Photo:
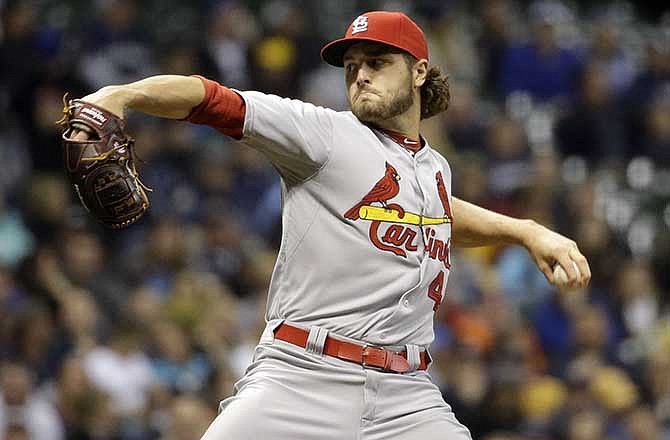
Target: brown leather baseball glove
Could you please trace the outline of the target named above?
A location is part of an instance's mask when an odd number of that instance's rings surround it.
[[[108,227],[116,229],[127,227],[140,219],[149,208],[150,203],[145,191],[151,191],[140,181],[135,167],[134,148],[134,140],[125,131],[125,123],[123,119],[100,107],[80,100],[67,100],[67,94],[63,97],[64,107],[64,116],[58,123],[63,126],[62,143],[67,174],[84,206],[96,220]],[[73,136],[80,130],[86,131],[87,136]]]

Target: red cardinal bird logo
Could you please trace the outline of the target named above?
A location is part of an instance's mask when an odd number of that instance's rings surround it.
[[[439,170],[436,174],[437,187],[439,196],[444,209],[444,213],[447,218],[452,219],[452,215],[450,203],[446,187],[444,183],[442,175]]]
[[[388,208],[387,202],[399,194],[400,186],[398,182],[401,178],[394,167],[387,162],[385,163],[386,170],[384,175],[366,195],[354,206],[345,213],[344,217],[352,220],[356,220],[360,218],[359,213],[360,208],[373,202],[377,202],[386,208]]]

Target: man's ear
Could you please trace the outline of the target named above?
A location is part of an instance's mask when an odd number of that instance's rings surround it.
[[[416,88],[421,87],[425,83],[428,70],[428,61],[425,59],[419,59],[414,65],[412,71],[413,71],[414,85]]]

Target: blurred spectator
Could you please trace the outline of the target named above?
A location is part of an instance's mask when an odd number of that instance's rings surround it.
[[[484,143],[484,128],[481,121],[482,117],[476,107],[476,98],[474,88],[463,82],[450,80],[450,92],[452,95],[449,107],[449,117],[444,120],[445,127],[447,131],[449,140],[456,151],[463,152],[478,152],[483,153]]]
[[[0,191],[0,242],[4,243],[0,249],[0,266],[15,267],[26,257],[32,253],[34,245],[34,238],[26,226],[23,219],[21,211],[10,208],[7,204],[1,189]]]
[[[603,312],[595,306],[587,306],[578,311],[573,323],[574,342],[577,353],[591,353],[595,355],[602,355],[605,351],[608,341],[608,324]]]
[[[636,149],[636,153],[640,153],[645,155],[652,159],[659,166],[670,169],[670,81],[650,103],[644,116],[644,130],[642,136],[640,136],[641,141],[640,148]]]
[[[499,93],[498,82],[506,50],[517,36],[512,31],[520,26],[515,21],[514,12],[515,4],[509,0],[488,0],[480,3],[481,7],[480,16],[482,28],[478,42],[483,66],[483,77],[482,90],[488,96],[494,96]]]
[[[39,242],[43,244],[50,244],[54,241],[57,231],[66,226],[70,219],[68,210],[72,189],[62,178],[54,175],[36,174],[28,182],[25,198],[26,223]]]
[[[622,320],[629,335],[639,336],[650,332],[655,322],[659,319],[660,309],[658,294],[658,289],[649,265],[642,261],[627,260],[622,266],[614,292],[621,308]]]
[[[37,383],[42,383],[50,377],[61,361],[68,348],[67,342],[60,338],[51,311],[42,301],[14,298],[20,301],[8,319],[4,320],[3,324],[6,328],[6,336],[4,348],[6,358],[20,360],[26,368],[30,368],[30,373]]]
[[[165,297],[169,295],[174,279],[174,272],[182,268],[186,263],[188,251],[185,231],[182,224],[173,219],[165,218],[153,226],[148,233],[148,239],[141,243],[143,249],[137,250],[140,254],[139,259],[134,259],[126,262],[132,275],[138,278],[140,284],[153,289]]]
[[[31,155],[28,150],[29,145],[26,134],[20,127],[18,123],[13,118],[5,117],[0,122],[0,161],[3,165],[3,171],[0,175],[0,200],[4,200],[3,204],[15,204],[19,201],[14,199],[13,194],[19,188],[19,184],[25,180],[31,171],[32,165],[32,160]]]
[[[215,415],[213,410],[203,405],[201,401],[191,397],[182,397],[174,400],[171,406],[170,415],[171,422],[169,427],[162,437],[166,440],[189,440],[201,437],[204,433],[207,427]]]
[[[162,300],[160,292],[147,287],[140,287],[128,293],[124,316],[128,317],[132,317],[136,323],[141,323],[142,328],[148,328],[162,319]]]
[[[630,122],[630,127],[627,140],[638,150],[639,132],[648,133],[652,127],[647,124],[646,118],[647,110],[658,94],[664,95],[664,89],[670,81],[670,51],[669,38],[666,31],[660,30],[654,31],[645,42],[644,53],[644,63],[635,79],[627,97],[628,115]]]
[[[306,36],[307,21],[304,13],[297,3],[281,0],[276,0],[263,4],[260,14],[266,25],[267,34],[260,38],[252,50],[251,60],[253,68],[251,74],[255,87],[280,96],[289,97],[297,97],[300,91],[299,86],[307,68],[312,67],[318,63],[316,57],[320,48],[320,42]]]
[[[650,408],[646,407],[638,407],[628,414],[625,421],[628,434],[631,440],[641,440],[648,439],[663,438],[662,435],[660,425]]]
[[[12,69],[2,69],[0,76],[4,94],[11,94],[13,98],[15,93],[23,89],[27,84],[32,81],[39,72],[39,64],[36,69],[35,61],[40,59],[38,31],[38,11],[33,1],[26,1],[3,5],[2,11],[2,45],[0,45],[0,61],[4,67],[12,65]]]
[[[139,415],[146,408],[148,390],[156,380],[148,356],[141,350],[144,346],[142,337],[138,330],[129,323],[119,323],[114,329],[107,346],[97,346],[83,356],[83,364],[87,375],[94,386],[110,395],[112,408],[115,413],[122,416],[128,416]]]
[[[571,317],[583,307],[587,300],[585,291],[576,292],[557,292],[535,308],[530,319],[538,334],[543,349],[548,357],[551,373],[559,375],[563,372],[573,352],[575,342]]]
[[[604,79],[615,97],[621,97],[627,93],[635,77],[636,69],[634,62],[621,46],[622,35],[626,28],[622,26],[627,18],[617,11],[623,9],[620,5],[613,4],[605,9],[595,22],[590,36],[590,49],[588,55],[591,62],[603,65]]]
[[[213,61],[206,50],[198,45],[188,45],[183,43],[175,42],[167,51],[166,55],[161,60],[160,71],[166,73],[177,75],[190,75],[199,74],[211,78],[217,78],[218,72]]]
[[[193,330],[193,336],[196,343],[204,350],[208,357],[216,367],[226,369],[232,367],[232,353],[243,336],[236,331],[242,319],[238,301],[235,297],[229,294],[223,294],[221,300],[211,304],[199,318]]]
[[[209,217],[215,217],[219,215],[230,216],[232,222],[234,217],[243,216],[243,212],[225,215],[224,212],[232,210],[232,197],[236,190],[235,184],[234,157],[233,148],[239,147],[217,144],[206,147],[199,151],[192,170],[193,178],[197,184],[197,191],[195,195],[197,202],[196,214],[201,221],[206,222]]]
[[[495,196],[499,197],[503,203],[495,208],[500,212],[512,213],[511,207],[504,205],[505,197],[508,201],[512,193],[528,184],[531,170],[530,153],[524,130],[520,123],[504,115],[500,115],[491,122],[486,133],[486,149],[489,160],[488,166],[489,186],[488,191]]]
[[[0,265],[0,315],[8,317],[12,314],[21,310],[26,300],[26,292],[22,290],[13,273],[9,268]],[[6,319],[0,326],[0,338],[6,338],[7,324],[11,322],[11,319]],[[0,349],[0,357],[3,357],[4,352]],[[0,344],[3,349],[6,347],[4,342]]]
[[[622,113],[623,109],[621,104],[618,100],[611,85],[608,81],[607,72],[604,65],[596,63],[590,63],[582,70],[578,97],[574,108],[569,111],[556,125],[556,138],[559,149],[564,156],[578,155],[588,159],[590,163],[607,160],[621,160],[629,156],[626,141],[626,128],[623,122]]]
[[[276,176],[263,155],[257,151],[245,146],[240,148],[236,145],[232,155],[228,162],[233,165],[232,174],[232,185],[231,202],[240,212],[240,218],[246,219],[251,217],[257,204],[257,199],[252,195],[261,194],[267,190],[276,180]]]
[[[521,390],[520,401],[521,410],[524,417],[522,424],[521,431],[550,434],[553,425],[567,398],[567,389],[561,381],[555,378],[549,377],[540,377],[528,382]]]
[[[487,422],[484,410],[489,393],[490,379],[484,363],[475,356],[466,355],[460,358],[452,358],[450,364],[455,367],[449,381],[449,386],[443,390],[444,397],[449,402],[459,421],[469,427],[474,439],[492,427]]]
[[[449,73],[450,79],[462,81],[471,84],[479,84],[481,68],[478,56],[469,18],[462,7],[453,4],[444,8],[443,13],[430,16],[427,25],[424,29],[428,40],[428,46],[432,64],[440,66]]]
[[[532,259],[525,250],[514,248],[508,248],[501,253],[497,266],[500,276],[501,289],[513,305],[523,310],[528,310],[551,294],[551,286],[542,273],[538,271]]]
[[[461,157],[456,159],[457,162],[454,167],[453,186],[453,191],[454,195],[484,206],[489,206],[491,196],[488,191],[488,176],[485,170],[485,158],[482,154],[466,153]]]
[[[601,412],[593,410],[574,413],[569,417],[567,425],[567,433],[566,438],[569,440],[594,440],[606,438],[605,436],[606,430],[606,422]]]
[[[158,323],[152,330],[153,345],[155,350],[151,361],[155,375],[166,387],[174,392],[187,392],[192,393],[202,391],[211,373],[211,366],[206,356],[202,353],[197,352],[185,332],[172,322],[166,321]]]
[[[227,301],[229,305],[233,306],[234,302],[231,294],[213,273],[183,271],[176,274],[173,290],[165,303],[164,310],[164,315],[192,336],[200,321],[208,312],[212,308]]]
[[[26,427],[22,425],[9,425],[5,431],[5,436],[2,438],[5,440],[29,440],[30,436],[28,431]]]
[[[83,62],[81,64],[83,76],[93,89],[97,89],[106,85],[130,82],[157,73],[153,63],[153,54],[147,44],[146,37],[138,21],[138,6],[136,0],[113,0],[106,2],[102,2],[96,5],[99,9],[95,15],[96,20],[92,22],[86,34]]]
[[[530,20],[532,27],[532,38],[530,42],[523,44],[514,44],[506,49],[502,58],[499,76],[500,90],[504,97],[516,91],[528,92],[533,98],[542,101],[554,98],[569,97],[574,93],[576,80],[581,61],[576,52],[571,48],[562,46],[557,35],[557,31],[563,29],[570,29],[573,18],[572,13],[564,4],[556,0],[540,0],[533,3],[530,7]]]
[[[61,421],[52,405],[37,393],[34,387],[34,380],[31,373],[26,366],[19,363],[5,362],[0,368],[0,437],[4,436],[8,427],[17,431],[21,430],[12,427],[24,427],[31,439],[42,440],[57,440],[66,438]]]
[[[114,320],[119,316],[122,305],[125,301],[125,287],[122,275],[114,272],[113,265],[109,264],[110,258],[101,240],[90,230],[65,230],[61,236],[59,258],[62,263],[63,275],[75,286],[89,291],[94,297],[104,317]]]
[[[645,388],[650,400],[655,415],[659,422],[663,424],[666,433],[670,425],[670,381],[667,380],[667,374],[670,369],[670,351],[666,341],[666,345],[660,349],[651,353],[647,358],[647,362],[645,366],[644,377]]]
[[[210,52],[222,76],[221,82],[239,89],[245,89],[249,87],[251,82],[251,73],[248,60],[248,54],[250,47],[258,39],[260,30],[256,18],[245,5],[234,2],[221,2],[211,14],[207,40]]]
[[[109,411],[108,397],[93,387],[85,372],[82,359],[77,357],[70,357],[64,361],[56,379],[53,392],[53,399],[65,426],[67,439],[110,438],[119,429],[115,419]]]
[[[593,395],[601,407],[608,411],[612,418],[609,422],[613,429],[622,429],[619,425],[621,421],[619,417],[623,415],[637,403],[639,398],[639,392],[636,385],[634,384],[625,371],[614,367],[602,367],[594,373],[589,384],[589,390]]]
[[[666,31],[662,29],[652,30],[648,38],[645,42],[645,52],[644,63],[633,84],[629,96],[634,106],[638,107],[650,102],[662,88],[670,79],[670,47],[668,43],[669,38]]]
[[[64,327],[65,337],[68,342],[72,351],[79,354],[84,354],[96,347],[100,338],[101,328],[101,317],[96,303],[91,295],[85,291],[73,291],[61,300],[60,309],[60,318]]]
[[[592,290],[606,286],[610,286],[617,274],[610,269],[621,265],[625,252],[617,244],[616,238],[612,229],[604,220],[584,213],[584,206],[580,206],[582,202],[576,199],[589,199],[590,188],[585,187],[574,188],[571,197],[575,197],[567,207],[566,220],[573,218],[581,212],[581,217],[576,224],[567,226],[574,230],[574,239],[580,244],[580,248],[589,261],[592,274],[596,274],[595,280],[592,284]]]

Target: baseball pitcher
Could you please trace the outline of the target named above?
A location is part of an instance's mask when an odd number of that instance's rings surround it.
[[[221,401],[219,413],[204,435],[203,440],[246,439],[392,440],[471,439],[468,429],[461,425],[426,372],[432,361],[427,349],[433,339],[433,316],[443,300],[451,268],[451,248],[508,243],[524,246],[550,282],[554,282],[553,268],[557,263],[564,269],[572,286],[585,286],[591,277],[587,261],[572,241],[533,222],[503,216],[452,197],[450,164],[420,134],[420,121],[446,110],[449,102],[448,80],[437,67],[431,67],[424,32],[403,13],[378,11],[362,14],[351,23],[344,37],[327,44],[320,53],[327,63],[343,68],[350,111],[340,112],[255,91],[235,91],[204,77],[156,76],[126,85],[105,87],[69,105],[70,119],[79,115],[76,124],[67,121],[64,142],[95,142],[85,116],[102,112],[105,118],[122,118],[127,108],[162,117],[207,124],[265,154],[281,174],[283,195],[283,236],[268,295],[266,326],[245,376],[236,383],[234,395]],[[145,207],[146,196],[131,200],[114,209],[112,213]],[[93,191],[115,198],[102,179]],[[133,146],[128,141],[113,143],[111,149],[117,152]],[[113,157],[98,151],[89,162]]]

